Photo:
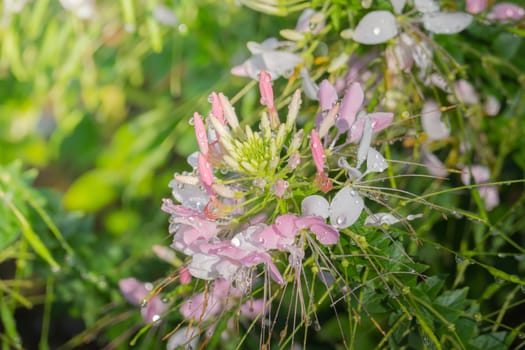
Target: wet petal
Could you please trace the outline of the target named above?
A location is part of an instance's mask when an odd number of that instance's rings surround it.
[[[450,129],[441,120],[441,113],[440,108],[436,102],[432,100],[426,101],[421,112],[421,121],[423,130],[427,133],[428,138],[431,140],[438,140],[446,138],[450,135]]]
[[[340,118],[335,122],[340,132],[346,131],[355,123],[356,115],[360,108],[364,100],[364,93],[360,84],[358,83],[352,83],[346,91],[342,100],[339,112]]]
[[[414,0],[414,5],[417,10],[422,13],[430,13],[439,11],[439,5],[433,0]]]
[[[369,148],[367,158],[367,172],[382,172],[386,169],[388,168],[388,164],[384,157],[376,150],[372,148]]]
[[[296,220],[297,222],[297,216],[292,214],[286,214],[280,216],[276,218],[274,226],[281,235],[285,237],[295,237],[297,233]]]
[[[192,261],[187,265],[188,270],[193,277],[206,280],[212,280],[218,277],[217,270],[216,272],[215,267],[221,260],[221,258],[215,255],[211,255],[199,253],[197,253],[192,256]]]
[[[367,116],[371,121],[371,127],[373,132],[376,133],[382,130],[391,125],[392,122],[394,117],[394,114],[389,112],[375,112],[377,113],[372,113]]]
[[[472,21],[473,17],[470,15],[462,12],[448,13],[438,12],[433,13],[428,13],[424,14],[423,18],[423,22],[425,29],[431,32],[438,34],[453,34],[458,33],[462,31],[469,26]]]
[[[202,117],[196,112],[195,112],[193,117],[194,121],[194,125],[195,133],[200,152],[204,155],[208,155],[208,140],[205,126],[204,125]]]
[[[322,224],[317,224],[310,227],[311,232],[314,234],[319,242],[324,245],[331,245],[336,244],[339,240],[339,232],[331,226],[324,223]]]
[[[364,202],[357,192],[348,187],[344,187],[335,195],[331,203],[331,208],[330,219],[331,225],[337,228],[345,228],[350,226],[356,222],[360,215],[364,207]]]
[[[357,157],[357,168],[360,168],[362,163],[366,160],[371,142],[372,136],[372,122],[370,118],[366,118],[362,137],[358,148]]]
[[[358,24],[355,29],[353,35],[353,40],[359,43],[372,45],[386,42],[388,40],[396,36],[398,32],[396,20],[393,14],[388,11],[373,11],[365,15]]]
[[[321,217],[325,219],[329,216],[329,202],[323,197],[319,195],[312,195],[303,199],[301,205],[302,215],[315,215]]]
[[[134,305],[140,305],[141,303],[146,297],[149,293],[148,289],[146,288],[144,283],[140,281],[135,278],[125,278],[118,281],[120,290],[125,299],[130,303]]]
[[[394,224],[400,221],[400,220],[391,214],[389,213],[378,213],[368,216],[365,220],[365,221],[364,225],[369,226],[373,226],[390,225]]]
[[[323,147],[317,131],[313,129],[310,136],[310,146],[314,163],[316,167],[318,175],[324,173],[324,167],[325,155]]]

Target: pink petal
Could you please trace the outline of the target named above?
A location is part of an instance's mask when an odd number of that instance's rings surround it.
[[[143,320],[147,323],[152,323],[158,321],[163,313],[167,311],[168,305],[162,302],[162,301],[157,295],[148,300],[146,306],[141,309],[141,313]]]
[[[188,284],[190,283],[192,278],[190,273],[188,269],[186,267],[182,267],[179,271],[179,280],[182,285]]]
[[[208,140],[206,130],[201,116],[196,112],[195,112],[193,117],[194,121],[194,125],[197,142],[201,153],[204,155],[208,155]]]
[[[145,284],[141,282],[135,278],[125,278],[118,281],[121,292],[126,300],[130,303],[139,306],[149,293],[148,289],[146,289]]]
[[[316,167],[318,173],[324,173],[324,165],[325,155],[323,147],[317,131],[313,129],[310,136],[310,146],[314,163]]]
[[[272,80],[270,75],[265,71],[261,71],[259,75],[259,87],[261,96],[260,101],[261,104],[268,107],[270,111],[275,109],[274,104],[274,99],[272,85]]]
[[[282,237],[292,238],[297,235],[297,229],[296,222],[298,218],[296,215],[290,214],[285,214],[276,218],[274,226]]]
[[[499,3],[494,5],[488,17],[492,19],[503,20],[518,20],[525,16],[525,10],[521,7],[511,3]]]
[[[461,177],[462,182],[466,185],[468,185],[472,182],[470,181],[471,175],[474,180],[474,183],[479,184],[484,183],[489,181],[490,177],[490,172],[488,168],[484,166],[478,165],[474,165],[469,168],[465,167],[462,172]]]
[[[498,191],[496,186],[485,186],[478,189],[481,197],[483,198],[486,210],[489,211],[493,210],[494,208],[498,206],[500,202],[499,197]]]
[[[461,102],[468,105],[472,105],[479,104],[479,98],[473,86],[467,81],[462,79],[456,82],[456,92],[457,96]]]
[[[265,306],[265,300],[263,299],[258,299],[254,300],[250,300],[240,306],[240,310],[241,314],[251,319],[255,319],[256,318],[264,312],[268,308],[266,307]]]
[[[212,92],[211,95],[212,113],[215,117],[216,118],[224,124],[226,123],[224,119],[224,114],[220,100],[218,95],[216,92]]]
[[[329,81],[325,79],[320,83],[319,88],[318,95],[321,108],[321,111],[328,111],[334,106],[338,99],[337,92],[335,88]]]
[[[477,14],[484,11],[487,7],[487,0],[466,0],[466,11],[472,14]]]
[[[371,124],[372,130],[375,134],[376,133],[382,130],[391,125],[394,117],[394,113],[384,112],[378,112],[374,113],[368,114],[368,116],[371,120]]]
[[[342,100],[339,112],[340,116],[336,123],[337,126],[340,132],[346,131],[353,125],[355,121],[356,115],[362,104],[364,100],[364,93],[359,83],[352,83],[346,91]]]
[[[211,169],[211,166],[208,161],[206,157],[201,153],[199,153],[198,158],[198,167],[200,178],[202,182],[206,187],[209,193],[212,192],[211,187],[212,183],[214,182],[214,178],[213,173]]]

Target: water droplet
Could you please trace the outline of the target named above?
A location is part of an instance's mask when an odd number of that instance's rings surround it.
[[[143,308],[147,307],[148,303],[148,300],[147,299],[143,299],[141,303],[140,302],[140,307]]]
[[[342,226],[346,222],[346,218],[343,216],[338,216],[336,219],[336,223],[338,226]]]
[[[152,322],[156,322],[160,320],[160,315],[156,314],[152,316]]]
[[[456,255],[455,258],[456,263],[460,264],[461,263],[465,260],[464,259],[461,255]]]
[[[241,243],[240,241],[237,237],[233,237],[235,238],[232,238],[231,243],[233,246],[238,247],[242,244]]]
[[[207,99],[209,103],[212,103],[213,101],[213,96],[214,95],[210,94]]]
[[[321,326],[317,320],[315,320],[313,324],[313,328],[315,331],[319,331],[321,330]]]
[[[353,190],[351,190],[350,193],[351,196],[356,196],[357,195],[355,191]]]
[[[161,300],[162,302],[166,304],[167,303],[171,300],[170,299],[166,297],[163,297]]]
[[[378,36],[379,35],[381,34],[381,29],[378,27],[374,27],[372,31],[374,35]]]
[[[188,122],[189,124],[189,125],[193,126],[195,122],[193,117],[191,117]]]

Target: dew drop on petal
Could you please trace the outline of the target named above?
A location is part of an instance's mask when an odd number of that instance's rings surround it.
[[[388,11],[372,11],[365,15],[357,25],[353,34],[353,40],[359,43],[372,45],[375,44],[383,43],[396,36],[398,32],[396,20],[393,14]]]
[[[239,247],[241,244],[240,240],[236,237],[235,237],[231,239],[231,244],[236,247]]]
[[[332,225],[337,228],[345,228],[354,224],[359,217],[364,207],[364,202],[362,198],[356,194],[352,196],[350,187],[344,187],[335,195],[332,201],[331,206],[330,221]]]

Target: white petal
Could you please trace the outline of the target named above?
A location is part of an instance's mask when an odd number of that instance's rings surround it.
[[[333,198],[330,208],[331,209],[330,218],[331,225],[337,228],[345,228],[350,226],[356,222],[360,215],[364,207],[364,202],[357,192],[348,187],[344,187]]]
[[[417,10],[422,13],[430,13],[439,11],[439,5],[433,0],[414,0],[414,5]]]
[[[192,260],[188,265],[188,270],[193,277],[201,279],[210,280],[217,278],[217,272],[215,268],[216,266],[221,260],[218,256],[207,255],[205,254],[197,253],[193,255]]]
[[[393,14],[388,11],[373,11],[364,16],[355,28],[353,35],[354,41],[364,44],[376,44],[383,43],[396,36],[398,32],[396,20]]]
[[[362,135],[358,150],[357,157],[357,168],[359,168],[366,159],[368,154],[368,150],[370,146],[372,135],[372,128],[371,124],[372,124],[370,117],[366,117],[365,124],[363,131],[363,135]]]
[[[449,136],[450,130],[446,124],[441,121],[441,113],[440,108],[435,101],[429,99],[424,105],[421,114],[421,120],[423,129],[427,134],[429,139],[434,140],[438,140],[443,139]]]
[[[262,54],[262,58],[264,62],[265,68],[271,75],[272,79],[276,79],[281,76],[288,76],[292,74],[295,68],[298,64],[302,62],[302,58],[295,54],[289,52],[281,51],[270,51]]]
[[[166,350],[173,350],[178,349],[182,346],[187,346],[184,348],[193,349],[197,348],[198,344],[199,336],[199,332],[197,328],[193,327],[182,327],[170,337],[166,345]]]
[[[390,0],[391,3],[393,7],[395,12],[397,13],[401,13],[405,5],[406,1],[407,0]]]
[[[377,213],[371,215],[365,219],[365,223],[363,223],[367,226],[379,226],[384,224],[389,225],[395,224],[396,223],[400,221],[400,220],[391,214],[389,213]]]
[[[362,173],[357,169],[353,167],[351,167],[346,159],[342,157],[341,157],[338,159],[338,163],[339,167],[346,169],[348,171],[348,175],[349,179],[353,179],[360,178],[362,175]]]
[[[367,158],[367,172],[382,172],[389,167],[386,160],[385,159],[379,152],[372,148],[369,148]]]
[[[329,204],[327,200],[323,197],[319,195],[312,195],[303,199],[301,206],[302,214],[303,216],[310,215],[316,215],[326,219],[329,215]]]
[[[473,17],[471,15],[461,12],[449,13],[437,12],[435,13],[426,13],[423,17],[423,21],[425,29],[434,33],[441,34],[454,34],[460,32],[466,28],[472,21]]]

